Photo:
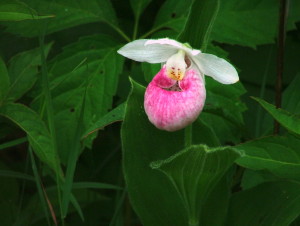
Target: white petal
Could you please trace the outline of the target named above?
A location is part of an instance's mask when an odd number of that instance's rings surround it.
[[[230,84],[235,83],[240,80],[239,79],[238,74],[236,70],[230,63],[223,59],[211,54],[207,54],[201,53],[196,56],[192,57],[192,59],[199,68],[202,73],[208,76],[210,76],[219,82],[225,84]]]
[[[178,52],[178,46],[170,45],[169,44],[151,43],[146,45],[147,42],[152,41],[156,41],[158,40],[154,40],[140,39],[141,40],[136,40],[125,45],[125,46],[118,50],[118,53],[124,56],[133,60],[141,62],[156,63],[166,62],[168,58]]]

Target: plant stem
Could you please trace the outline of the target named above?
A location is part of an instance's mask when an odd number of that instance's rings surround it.
[[[184,132],[185,134],[185,147],[188,147],[192,145],[192,141],[193,137],[192,136],[193,124],[190,124],[190,125],[186,127]]]
[[[276,108],[280,108],[281,106],[282,92],[282,80],[284,67],[283,63],[284,59],[284,48],[286,33],[286,26],[287,12],[289,0],[280,0],[279,15],[279,21],[278,38],[278,42],[277,63],[277,74],[276,85],[275,90],[276,88],[276,93],[275,102]],[[278,134],[280,129],[279,124],[276,120],[274,123],[274,134]]]
[[[57,150],[56,133],[54,122],[54,116],[52,99],[48,77],[47,65],[46,60],[44,45],[44,42],[45,32],[47,28],[47,20],[44,24],[44,28],[40,33],[39,40],[41,59],[41,65],[43,92],[45,96],[46,111],[48,126],[52,139],[54,146],[55,158],[59,159]],[[59,162],[57,160],[56,169],[56,176],[57,190],[60,213],[62,226],[64,226],[65,225],[62,212],[62,208],[61,191],[60,192],[61,185],[60,181],[61,177],[60,172],[61,174]]]

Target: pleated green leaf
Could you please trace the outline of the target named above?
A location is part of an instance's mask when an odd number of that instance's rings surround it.
[[[151,163],[151,167],[154,169],[158,169],[166,175],[180,196],[188,215],[189,225],[199,225],[199,215],[201,210],[205,208],[204,204],[209,194],[217,183],[237,158],[241,156],[241,153],[229,147],[211,149],[204,145],[198,145],[196,146],[192,146],[176,154],[165,160],[156,161]]]

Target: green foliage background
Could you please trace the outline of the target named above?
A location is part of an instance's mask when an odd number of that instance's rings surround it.
[[[270,0],[77,0],[0,0],[0,225],[119,225],[182,226],[186,225],[229,226],[269,226],[300,225],[300,63],[300,0],[289,0],[286,30],[282,99],[282,110],[274,106],[275,93],[278,21],[279,17],[279,1]],[[173,133],[158,130],[148,120],[143,108],[143,96],[147,85],[161,66],[130,61],[117,54],[118,48],[135,39],[167,37],[190,43],[194,48],[223,57],[234,65],[239,70],[240,82],[233,85],[221,85],[207,76],[206,80],[207,98],[205,108],[193,126],[191,144],[186,142],[184,129]],[[273,135],[274,118],[281,124],[280,134]]]

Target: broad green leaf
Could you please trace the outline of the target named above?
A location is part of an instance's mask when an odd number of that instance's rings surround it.
[[[144,225],[175,225],[182,226],[187,224],[188,220],[184,207],[175,189],[165,176],[160,171],[150,169],[150,163],[158,160],[165,159],[175,154],[184,148],[184,131],[182,130],[173,133],[159,130],[150,123],[146,114],[145,114],[143,105],[145,88],[132,80],[132,90],[127,102],[124,121],[122,125],[121,133],[124,158],[123,160],[125,177],[129,196],[133,207]],[[194,133],[193,132],[194,143],[206,143],[207,145],[216,146],[219,144],[215,134],[205,123],[200,120],[195,122],[193,127]]]
[[[73,144],[79,118],[82,100],[86,88],[86,97],[84,109],[83,122],[81,126],[83,132],[95,125],[95,123],[111,109],[113,97],[116,93],[119,75],[122,69],[124,58],[117,54],[118,43],[110,38],[102,35],[94,35],[81,38],[80,40],[67,46],[62,53],[52,60],[50,64],[50,78],[55,115],[55,119],[58,147],[62,162],[66,162],[68,154],[72,149]],[[93,136],[89,136],[85,141],[86,145],[90,146],[97,133],[94,133]]]
[[[6,66],[4,62],[0,56],[0,105],[1,105],[3,100],[7,94],[8,90],[9,90],[10,82]]]
[[[106,0],[79,0],[75,1],[69,0],[60,1],[38,0],[40,1],[32,0],[26,0],[26,4],[30,7],[36,10],[39,15],[54,15],[56,16],[47,22],[46,34],[48,34],[66,29],[72,27],[83,24],[94,22],[105,22],[114,26],[117,26],[117,21],[116,16],[114,10],[110,1]],[[4,23],[7,27],[7,31],[12,33],[19,34],[26,37],[34,37],[39,35],[41,31],[45,29],[45,23],[37,23],[33,21],[21,21],[17,23]]]
[[[204,145],[198,145],[196,146],[192,146],[175,154],[167,159],[154,162],[151,163],[151,167],[164,173],[175,188],[182,200],[184,207],[187,211],[188,219],[188,225],[199,225],[199,219],[202,209],[205,209],[204,203],[212,190],[236,159],[241,156],[241,153],[229,147],[222,147],[211,149]]]
[[[219,10],[220,4],[219,0],[206,0],[199,1],[195,0],[192,5],[190,9],[189,15],[186,23],[184,29],[179,36],[179,40],[183,42],[187,42],[194,48],[201,48],[201,50],[205,51],[207,47],[210,35],[217,16]]]
[[[236,193],[232,197],[227,224],[229,226],[233,225],[254,226],[268,226],[272,225],[281,226],[286,226],[288,225],[299,216],[300,210],[300,187],[299,183],[286,181],[281,181],[277,182],[270,182],[259,185],[251,189]]]
[[[125,103],[122,103],[117,107],[103,116],[98,120],[89,128],[82,134],[84,134],[83,137],[86,137],[92,133],[93,133],[112,123],[119,121],[123,121],[125,113]]]
[[[27,135],[29,139],[29,142],[39,159],[45,163],[51,168],[55,171],[60,174],[59,164],[59,160],[55,151],[53,141],[45,124],[42,120],[37,113],[32,110],[24,105],[11,103],[8,103],[0,107],[0,115],[1,115],[9,119],[22,129]]]
[[[39,66],[41,65],[40,49],[39,48],[23,52],[22,52],[14,56],[10,61],[8,69],[11,84],[5,99],[9,101],[15,101],[21,97],[35,84],[39,70]],[[48,54],[52,44],[48,44],[45,48],[45,54]]]
[[[39,16],[34,10],[29,7],[24,3],[17,1],[15,1],[11,0],[13,1],[5,1],[1,3],[0,4],[0,21],[16,21],[29,20],[42,19],[49,18],[53,17],[53,15],[43,16]]]
[[[130,0],[131,7],[134,13],[136,19],[138,19],[144,10],[149,4],[152,0]]]
[[[258,45],[270,43],[274,43],[277,32],[278,11],[279,7],[278,2],[272,0],[250,1],[229,0],[221,2],[219,15],[217,16],[216,23],[213,29],[212,36],[212,40],[214,40],[223,43],[236,44],[251,47]],[[299,1],[291,1],[290,10],[295,12],[288,22],[287,26],[288,30],[295,27],[294,23],[300,19],[299,11],[300,7]]]
[[[279,177],[297,180],[300,180],[300,152],[299,150],[300,140],[292,137],[282,137],[272,136],[247,142],[243,144],[237,145],[236,148],[245,152],[244,157],[237,160],[236,163],[244,167],[255,170],[267,170],[272,173]]]
[[[252,98],[254,99],[266,110],[270,113],[275,120],[276,120],[284,127],[288,130],[294,133],[299,134],[300,134],[300,117],[299,117],[296,115],[286,111],[285,110],[276,108],[274,105],[270,104],[263,100],[258,98]]]

